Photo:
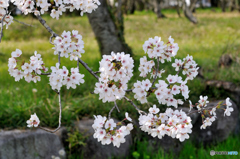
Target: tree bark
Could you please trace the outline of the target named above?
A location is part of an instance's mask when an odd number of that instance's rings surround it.
[[[214,7],[218,7],[219,5],[219,0],[211,0],[211,6]]]
[[[132,52],[130,48],[125,42],[125,40],[123,34],[123,24],[119,27],[117,27],[112,18],[106,2],[106,0],[99,0],[101,4],[97,9],[90,14],[88,14],[89,21],[96,37],[98,44],[100,49],[101,55],[107,55],[111,54],[112,51],[117,52],[124,52],[132,55]],[[122,13],[121,12],[117,15],[121,17],[122,17]],[[123,18],[121,21],[123,22]]]
[[[135,10],[135,0],[123,0],[123,2],[124,8],[123,6],[124,10],[124,13],[127,14],[133,14]]]
[[[157,18],[165,18],[166,17],[163,13],[162,15],[161,9],[161,5],[163,1],[164,0],[155,0],[155,3],[153,4],[154,6],[154,10],[157,15]]]
[[[183,9],[185,17],[192,22],[192,23],[197,24],[197,21],[198,23],[196,16],[195,18],[187,5],[185,0],[181,1],[183,2]]]
[[[227,2],[227,0],[221,0],[221,6],[222,12],[226,12]]]
[[[136,0],[135,3],[136,9],[140,11],[143,11],[145,7],[145,5],[143,1],[144,0]]]
[[[180,7],[180,5],[179,0],[177,0],[177,6],[176,7],[177,13],[179,17],[180,18],[181,18]]]
[[[199,0],[191,0],[190,9],[191,12],[195,12],[195,8],[196,4],[198,1]]]

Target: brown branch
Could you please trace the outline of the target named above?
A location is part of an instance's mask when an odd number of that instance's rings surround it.
[[[35,15],[39,21],[47,30],[52,36],[52,37],[56,37],[59,35],[57,34],[47,25],[45,20],[39,15]]]
[[[40,73],[42,74],[38,74],[41,75],[51,75],[51,73]]]
[[[3,22],[6,16],[12,12],[13,10],[17,8],[18,7],[15,7],[11,9],[9,13],[6,8],[6,13],[1,20],[1,26],[2,24],[1,28],[0,41],[0,43],[3,36]]]
[[[33,25],[27,24],[23,22],[19,21],[14,18],[13,20],[19,23],[30,27],[35,27]]]
[[[101,73],[101,71],[97,71],[95,72],[94,73],[94,74]]]
[[[6,13],[1,20],[1,26],[2,24],[1,28],[0,41],[0,43],[3,36],[3,22],[5,18],[7,15],[7,10]]]
[[[151,88],[152,87],[153,87],[154,84],[157,78],[159,66],[159,57],[157,57],[157,63],[156,74],[153,80]]]
[[[85,62],[79,58],[78,59],[78,60],[87,70],[88,71],[98,80],[99,80],[99,76],[96,75],[93,71],[94,70],[91,70]]]
[[[110,119],[111,118],[111,114],[114,109],[116,108],[119,113],[120,111],[117,105],[116,101],[114,101],[114,107],[110,110],[108,118]]]
[[[125,95],[124,97],[127,101],[133,105],[138,112],[139,114],[143,114],[142,113],[146,115],[147,115],[147,113],[141,110],[134,104],[132,100],[128,99]]]

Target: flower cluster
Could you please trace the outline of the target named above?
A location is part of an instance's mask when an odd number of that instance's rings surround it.
[[[156,74],[156,70],[154,61],[153,60],[147,61],[147,57],[145,56],[141,58],[140,59],[140,65],[138,69],[141,73],[139,76],[142,77],[146,77],[148,73],[152,71],[151,76],[151,78],[154,78]],[[161,78],[161,74],[165,72],[165,70],[161,69],[163,70],[159,70],[157,75],[160,79]]]
[[[165,113],[159,113],[158,115],[159,109],[155,107],[157,106],[155,105],[149,109],[149,113],[146,115],[141,115],[139,118],[139,122],[141,130],[148,133],[149,134],[154,137],[156,137],[156,136],[160,139],[166,135],[173,137],[171,138],[176,138],[183,142],[184,140],[189,138],[189,134],[192,132],[192,128],[191,119],[190,117],[186,115],[186,113],[181,110],[177,110],[173,111],[172,109],[168,108]]]
[[[174,95],[181,93],[185,100],[189,98],[189,90],[187,85],[187,79],[191,79],[197,76],[197,72],[196,64],[193,60],[191,56],[188,56],[182,60],[185,62],[176,59],[172,67],[176,67],[176,71],[179,71],[180,68],[183,69],[183,75],[187,74],[187,78],[184,82],[181,77],[177,75],[170,75],[166,78],[169,84],[162,80],[159,80],[157,84],[154,85],[158,88],[151,87],[153,88],[147,88],[147,89],[143,87],[140,91],[140,83],[135,83],[136,85],[133,92],[136,93],[135,98],[143,103],[147,102],[147,96],[154,92],[160,104],[165,104],[168,106],[172,106],[176,107],[180,104],[183,104],[183,101],[180,99],[174,99]],[[150,58],[157,58],[164,64],[164,60],[171,61],[171,57],[174,57],[179,49],[178,44],[174,43],[174,39],[170,36],[166,45],[161,41],[161,38],[156,36],[154,39],[152,38],[145,42],[143,46],[144,51],[147,52]],[[140,64],[139,71],[141,72],[140,76],[146,77],[148,73],[152,71],[151,77],[158,77],[160,78],[162,74],[166,70],[159,70],[158,69],[153,60],[147,61],[146,55],[140,59]],[[136,87],[139,87],[137,91]],[[148,91],[148,93],[145,92]]]
[[[202,123],[203,123],[200,128],[202,129],[206,129],[207,126],[211,126],[212,124],[216,119],[217,118],[216,114],[216,110],[219,109],[223,109],[221,106],[222,102],[220,102],[215,106],[211,108],[208,108],[207,105],[209,103],[208,98],[207,96],[200,96],[200,99],[196,105],[196,107],[199,113],[201,113],[202,120],[203,119],[204,119]],[[230,116],[233,109],[231,106],[233,104],[229,101],[230,99],[231,98],[227,98],[226,101],[226,108],[224,112],[224,117],[225,115]],[[194,106],[191,101],[189,101],[190,105],[190,110],[188,111],[192,111],[191,110]]]
[[[80,85],[80,83],[84,83],[84,78],[83,80],[84,75],[79,73],[79,72],[78,68],[71,68],[71,73],[70,75],[68,70],[64,65],[62,69],[59,68],[59,63],[56,63],[56,67],[51,67],[52,72],[51,75],[49,75],[50,84],[53,90],[55,90],[55,89],[59,91],[62,86],[64,85],[68,86],[67,87],[68,90],[71,86],[74,90],[76,87],[76,85]]]
[[[103,58],[100,63],[100,69],[99,69],[101,73],[100,75],[99,82],[96,83],[94,93],[99,94],[99,99],[102,99],[103,102],[110,101],[108,102],[114,101],[118,99],[122,99],[125,94],[125,90],[127,89],[127,84],[130,79],[133,75],[133,59],[128,55],[130,54],[125,54],[124,52],[120,53],[116,53],[112,52],[111,55],[104,55]]]
[[[130,132],[133,128],[133,124],[131,123],[127,124],[127,126],[123,126],[121,122],[120,122],[116,124],[113,119],[112,119],[107,120],[107,118],[100,115],[94,116],[95,118],[94,123],[92,126],[95,131],[94,135],[92,136],[97,139],[99,143],[100,141],[102,145],[107,145],[113,143],[114,146],[119,147],[120,147],[120,144],[125,142],[126,141],[125,138],[126,135],[130,134]],[[128,118],[129,120],[129,117],[125,117]]]
[[[140,59],[140,65],[138,69],[141,73],[139,76],[142,77],[146,77],[149,72],[151,72],[151,71],[153,67],[154,65],[155,67],[155,64],[153,60],[149,61],[148,62],[146,56],[145,56],[141,58]]]
[[[175,100],[174,95],[181,93],[182,95],[185,99],[189,98],[189,92],[187,84],[186,86],[186,81],[182,81],[182,77],[181,77],[177,75],[168,75],[167,80],[169,84],[162,80],[158,80],[158,83],[156,83],[157,90],[154,92],[158,100],[159,104],[165,104],[168,106],[173,106],[177,108],[178,106],[178,104],[183,104],[183,101],[180,99],[176,99]]]
[[[141,83],[141,81],[136,81],[138,82],[134,83],[134,88],[132,92],[135,93],[134,98],[140,101],[142,103],[140,104],[147,103],[147,97],[146,99],[149,89],[150,89],[152,85],[150,81],[147,78],[145,81],[144,79]]]
[[[147,53],[150,58],[159,58],[162,64],[163,63],[166,61],[164,60],[171,61],[171,57],[174,57],[179,49],[178,44],[176,43],[174,43],[174,39],[171,38],[171,35],[168,40],[169,40],[167,44],[163,44],[165,43],[162,41],[161,42],[161,37],[156,36],[153,38],[149,38],[149,40],[145,41],[144,45],[143,46],[143,50]]]
[[[35,112],[32,116],[31,114],[31,118],[29,120],[28,119],[26,123],[28,124],[27,127],[38,127],[38,126],[40,123],[40,121]]]
[[[48,0],[39,0],[35,2],[34,0],[11,0],[25,15],[30,13],[34,13],[36,15],[44,14],[44,12],[48,12],[50,8],[51,14],[49,15],[53,18],[59,19],[59,16],[62,15],[63,12],[66,12],[66,8],[67,9],[71,12],[75,10],[81,10],[81,15],[83,15],[85,13],[90,13],[97,8],[100,4],[99,0],[53,0],[52,4],[51,2],[50,4]]]
[[[200,98],[198,102],[198,105],[196,107],[201,114],[202,111],[202,117],[206,119],[204,120],[203,121],[203,125],[201,125],[200,129],[204,129],[208,126],[211,126],[212,124],[212,122],[214,122],[216,118],[216,107],[212,108],[209,112],[208,110],[209,117],[205,117],[204,112],[205,112],[204,109],[206,109],[207,105],[210,102],[207,99],[209,98],[206,96],[202,97],[204,96],[200,96]],[[191,101],[189,101],[190,103],[190,110],[189,110],[190,112],[193,106]]]
[[[37,75],[40,75],[43,71],[45,72],[49,70],[45,67],[40,54],[36,54],[38,53],[35,51],[33,56],[30,57],[30,62],[27,63],[23,62],[20,68],[21,69],[18,69],[17,64],[17,59],[21,56],[22,52],[21,50],[17,49],[15,49],[17,50],[11,53],[11,59],[10,57],[8,61],[8,65],[9,69],[8,70],[11,76],[15,77],[15,81],[18,81],[24,77],[27,82],[31,82],[32,81],[36,83],[36,82],[41,80],[40,76]]]
[[[233,110],[232,106],[231,108],[232,104],[229,100],[231,99],[229,98],[227,98],[226,101],[226,108],[224,113],[224,117],[225,115],[230,116],[232,111],[233,111]]]
[[[52,48],[55,50],[54,53],[56,55],[60,54],[61,57],[66,57],[66,58],[70,57],[70,60],[76,60],[76,61],[82,56],[80,55],[86,51],[83,50],[84,46],[84,43],[80,34],[78,34],[78,31],[74,30],[73,29],[72,34],[72,36],[70,31],[64,31],[61,36],[63,37],[56,37],[55,41],[54,39],[54,45],[56,46]]]
[[[9,4],[8,0],[0,0],[0,28],[2,28],[2,24],[1,21],[2,23],[2,18],[4,18],[3,22],[3,26],[6,25],[6,29],[8,29],[8,27],[13,21],[13,17],[9,14],[8,13],[5,17],[6,12],[7,14],[7,9],[9,5]]]
[[[185,80],[192,80],[197,76],[199,67],[197,67],[197,65],[195,61],[194,62],[193,57],[188,55],[187,57],[183,59],[183,62],[180,58],[180,61],[179,59],[175,59],[175,63],[172,64],[172,66],[175,67],[176,72],[177,70],[178,72],[181,67],[183,71],[182,70],[183,75],[187,75],[187,79]]]

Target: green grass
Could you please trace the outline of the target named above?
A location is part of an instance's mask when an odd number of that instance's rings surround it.
[[[235,151],[240,152],[239,141],[240,143],[240,136],[230,136],[228,139],[220,143],[214,145],[214,144],[204,146],[202,145],[196,146],[191,140],[183,141],[185,142],[183,147],[179,154],[173,154],[173,152],[168,153],[164,153],[163,149],[160,147],[158,148],[150,146],[148,142],[145,138],[143,141],[137,141],[135,145],[133,147],[132,145],[132,150],[130,155],[127,159],[172,159],[176,158],[181,159],[212,159],[216,159],[220,158],[221,159],[229,158],[238,159],[240,154],[231,156],[227,155],[219,155],[211,156],[210,153],[211,150],[218,151]],[[158,151],[155,150],[158,149]]]

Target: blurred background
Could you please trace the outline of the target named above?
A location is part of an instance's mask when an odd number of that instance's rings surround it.
[[[62,124],[66,129],[67,139],[63,142],[68,158],[93,158],[97,150],[104,155],[97,158],[132,158],[137,159],[144,158],[211,158],[210,151],[235,151],[240,152],[240,125],[238,111],[240,104],[240,0],[100,0],[101,4],[97,10],[88,15],[80,16],[80,12],[66,12],[59,20],[53,19],[47,14],[42,16],[50,27],[59,35],[64,31],[78,30],[83,38],[85,52],[81,59],[86,62],[93,71],[98,71],[101,55],[109,54],[113,51],[118,52],[123,51],[132,55],[135,62],[134,75],[129,84],[129,89],[133,88],[133,83],[137,80],[143,80],[139,75],[138,67],[140,58],[145,55],[142,46],[146,40],[157,35],[165,42],[169,41],[167,37],[172,36],[180,48],[175,58],[183,58],[190,54],[200,67],[198,77],[188,84],[190,90],[189,99],[194,103],[198,102],[200,95],[208,95],[210,103],[230,97],[235,104],[236,113],[232,116],[223,118],[223,111],[213,127],[203,131],[199,129],[202,118],[196,115],[192,137],[182,143],[176,140],[167,137],[161,140],[152,138],[138,128],[137,123],[138,113],[126,100],[116,101],[121,112],[113,111],[112,116],[121,121],[125,116],[126,110],[134,120],[135,126],[134,132],[128,139],[128,144],[117,153],[114,149],[94,148],[88,145],[98,145],[88,138],[93,135],[82,131],[76,126],[83,121],[93,119],[93,114],[107,116],[109,111],[113,107],[113,103],[103,103],[99,100],[99,96],[92,93],[97,80],[80,65],[80,73],[85,74],[85,83],[74,89],[67,90],[64,86],[61,91],[63,108],[62,117]],[[57,63],[58,57],[53,54],[53,46],[49,42],[50,35],[33,15],[24,15],[17,10],[14,14],[15,21],[7,29],[3,28],[3,37],[0,46],[0,124],[1,130],[26,129],[26,122],[31,114],[36,112],[41,122],[41,126],[53,128],[58,126],[58,95],[50,88],[48,77],[41,77],[41,82],[35,83],[28,83],[23,80],[17,82],[9,75],[7,64],[12,52],[18,49],[23,51],[22,57],[26,62],[36,51],[41,54],[46,66],[50,68]],[[148,103],[144,104],[134,101],[142,110],[147,111],[150,106],[157,103],[155,96],[151,94],[148,98]],[[160,69],[166,69],[163,79],[169,74],[176,73],[169,62],[160,65]],[[62,65],[69,68],[77,66],[78,63],[62,57]],[[163,105],[157,105],[162,112],[167,108]],[[133,93],[125,94],[133,100]],[[183,107],[189,107],[189,102],[185,101]],[[104,151],[113,151],[115,152],[105,155]],[[239,154],[231,157],[239,158]],[[23,25],[20,21],[31,26]],[[214,156],[227,158],[228,156]],[[224,125],[220,129],[219,125]]]

